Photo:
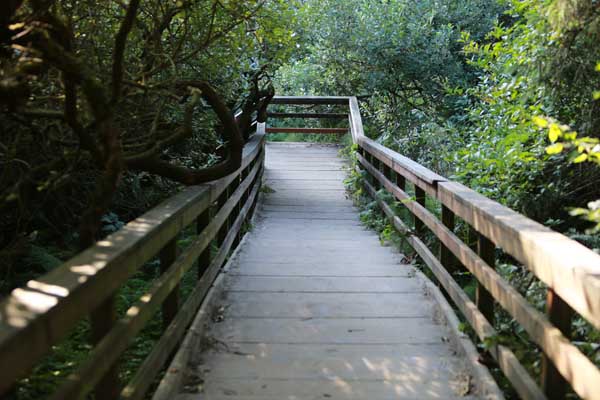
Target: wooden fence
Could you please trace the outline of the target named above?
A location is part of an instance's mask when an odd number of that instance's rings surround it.
[[[571,323],[574,311],[600,330],[600,256],[582,245],[533,221],[514,211],[497,203],[456,182],[452,182],[409,159],[365,136],[357,98],[333,97],[311,98],[275,97],[273,104],[347,104],[349,108],[349,124],[353,142],[358,146],[356,157],[361,170],[370,177],[364,181],[364,188],[378,204],[396,230],[400,232],[435,276],[438,282],[482,342],[490,346],[487,350],[522,399],[564,399],[569,384],[581,398],[600,400],[600,369],[570,341]],[[527,372],[511,349],[497,340],[498,334],[494,327],[494,309],[497,305],[507,311],[522,327],[543,352],[541,376],[538,383]],[[496,258],[496,248],[500,248],[527,268],[548,287],[546,314],[541,313],[532,305],[494,269]],[[467,269],[477,281],[475,300],[471,300],[454,278],[453,273]],[[412,214],[413,221],[403,221],[377,192],[383,188]],[[440,251],[435,255],[423,241],[427,230],[434,234],[439,243]],[[454,232],[458,218],[470,226],[470,234],[466,242]],[[441,219],[425,206],[428,201],[441,205]],[[293,113],[283,113],[286,119]]]
[[[96,399],[142,399],[176,348],[226,259],[241,237],[241,228],[252,214],[257,200],[264,163],[264,124],[257,124],[257,131],[244,148],[242,167],[228,176],[205,185],[189,187],[65,263],[45,276],[28,282],[26,286],[15,290],[0,305],[0,396],[10,396],[11,387],[20,379],[27,376],[35,365],[81,321],[91,316],[92,349],[76,371],[68,376],[51,399],[80,399],[93,392]],[[125,383],[118,382],[118,361],[131,342],[161,308],[164,328],[162,335],[130,381]],[[152,284],[148,291],[119,320],[116,316],[115,294],[139,268],[155,257],[159,257],[161,274]],[[181,304],[179,286],[184,274],[197,267],[197,283],[185,302]],[[198,230],[190,245],[178,251],[177,236],[191,225]],[[216,245],[219,250],[211,255],[211,247]]]

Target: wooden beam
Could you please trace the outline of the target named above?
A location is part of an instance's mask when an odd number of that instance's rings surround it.
[[[309,134],[344,134],[348,132],[348,128],[298,128],[276,127],[267,127],[266,130],[267,133],[286,133]]]
[[[357,140],[359,145],[383,163],[388,166],[394,171],[400,174],[415,185],[420,188],[433,197],[437,197],[437,183],[447,181],[447,179],[441,176],[412,160],[364,136],[359,136]]]
[[[344,119],[348,118],[348,113],[295,113],[273,112],[268,112],[268,118],[279,119],[301,118],[304,119]]]
[[[347,105],[349,101],[350,97],[344,96],[274,96],[270,103],[271,104],[295,104],[299,105],[312,104],[338,104]]]

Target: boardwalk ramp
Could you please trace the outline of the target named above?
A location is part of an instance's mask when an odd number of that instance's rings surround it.
[[[337,146],[269,143],[267,147],[263,196],[253,228],[230,263],[206,317],[211,322],[197,328],[204,334],[189,351],[179,400],[216,399],[469,399],[480,398],[472,381],[473,373],[447,324],[439,305],[426,288],[413,267],[402,262],[402,255],[381,244],[377,234],[366,229],[359,220],[358,211],[347,197],[343,185],[344,172]]]

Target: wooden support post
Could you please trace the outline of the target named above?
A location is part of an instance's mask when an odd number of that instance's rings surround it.
[[[163,327],[166,329],[175,317],[179,309],[180,295],[179,285],[177,285],[165,300],[162,306]],[[177,257],[177,237],[176,237],[165,245],[165,246],[161,251],[159,256],[160,262],[160,271],[163,273],[173,264]]]
[[[229,230],[229,220],[227,219],[222,226],[219,231],[217,237],[217,244],[220,248],[225,239],[227,234]],[[230,190],[228,186],[222,193],[219,197],[217,201],[217,213],[227,201],[230,195]]]
[[[425,191],[419,187],[415,185],[415,196],[416,202],[425,207],[426,203]],[[422,237],[424,230],[424,225],[422,221],[414,214],[414,224],[415,232],[417,236]]]
[[[201,278],[206,270],[210,264],[211,260],[211,245],[209,244],[205,250],[201,253],[198,259],[198,278]],[[202,232],[210,222],[211,214],[211,207],[208,207],[197,219],[197,235],[201,234]]]
[[[383,164],[383,171],[384,176],[390,180],[392,179],[392,171],[390,167],[385,164]]]
[[[380,169],[380,163],[378,159],[374,156],[370,154],[369,155],[370,162],[374,167],[375,169],[379,171]],[[373,185],[377,191],[381,189],[381,185],[379,181],[374,177],[372,177],[372,179]]]
[[[396,172],[396,184],[401,190],[406,191],[406,181],[405,177],[400,174]]]
[[[253,203],[249,211],[248,216],[248,220],[250,220],[254,214],[258,201],[260,196],[258,194],[254,199]],[[264,163],[263,163],[257,174],[256,181],[255,179],[254,185],[258,185],[260,190],[260,186],[262,183],[262,175],[264,168]]]
[[[91,314],[91,340],[93,344],[97,344],[111,329],[115,324],[117,320],[116,300],[116,296],[111,296],[106,300],[95,310]],[[113,365],[101,379],[94,389],[94,398],[98,400],[113,400],[118,398],[121,390],[120,386],[118,365]]]
[[[567,339],[571,339],[571,323],[573,315],[573,311],[571,307],[551,289],[548,289],[547,294],[546,308],[547,314],[551,323],[560,330]],[[563,400],[565,396],[568,383],[558,371],[550,359],[543,353],[542,360],[541,385],[543,390],[549,400]]]
[[[440,260],[441,264],[445,267],[448,272],[453,273],[458,271],[458,261],[449,249],[442,243],[440,243]],[[442,209],[441,218],[442,222],[449,230],[454,231],[455,227],[455,214],[446,206],[442,205]]]
[[[229,230],[239,213],[241,209],[241,200],[239,200],[227,219],[228,229]],[[233,181],[230,186],[230,193],[234,192],[240,184],[240,180],[241,176],[239,174]],[[233,243],[232,248],[235,249],[239,244],[240,240],[240,236],[241,235],[237,234]]]
[[[478,308],[490,323],[493,327],[494,321],[494,300],[492,295],[484,288],[482,284],[478,282],[476,289],[476,304]],[[477,232],[477,253],[490,267],[495,268],[495,245],[488,238]]]
[[[253,187],[253,185],[249,185],[247,189],[244,192],[236,208],[236,215],[238,215],[245,204],[248,198],[249,194]],[[244,181],[248,175],[249,169],[255,165],[252,163],[241,172],[240,183],[244,182]],[[243,224],[237,234],[236,245],[241,241],[244,235],[244,231],[245,225]],[[248,218],[247,217],[244,222],[247,222]]]

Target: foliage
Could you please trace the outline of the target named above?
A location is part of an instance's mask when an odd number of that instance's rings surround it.
[[[79,224],[79,234],[74,239],[82,248],[109,231],[102,217],[116,211],[119,220],[130,220],[178,188],[173,182],[193,184],[223,176],[239,164],[242,143],[238,136],[247,137],[252,116],[259,110],[259,118],[264,118],[264,106],[272,94],[268,83],[271,72],[288,58],[295,46],[294,35],[288,24],[294,21],[293,4],[282,0],[255,0],[242,2],[210,0],[160,1],[105,1],[94,4],[77,0],[57,1],[30,1],[10,1],[0,12],[0,160],[4,167],[0,172],[0,239],[1,269],[10,275],[32,244],[39,246],[53,245],[62,234]],[[31,233],[38,230],[55,234],[43,236],[44,241],[32,242]],[[234,120],[231,109],[240,109],[242,114]]]
[[[533,118],[534,123],[540,127],[548,130],[548,136],[551,143],[546,149],[547,154],[558,154],[566,150],[571,150],[569,156],[570,161],[574,163],[582,163],[587,161],[600,165],[600,139],[592,137],[578,137],[578,133],[572,130],[567,125],[561,125],[550,119],[537,116]],[[600,232],[600,200],[588,202],[587,208],[574,208],[569,212],[573,216],[581,216],[586,220],[595,223],[594,227],[585,231],[590,234],[595,234]],[[596,69],[600,69],[597,65]]]

